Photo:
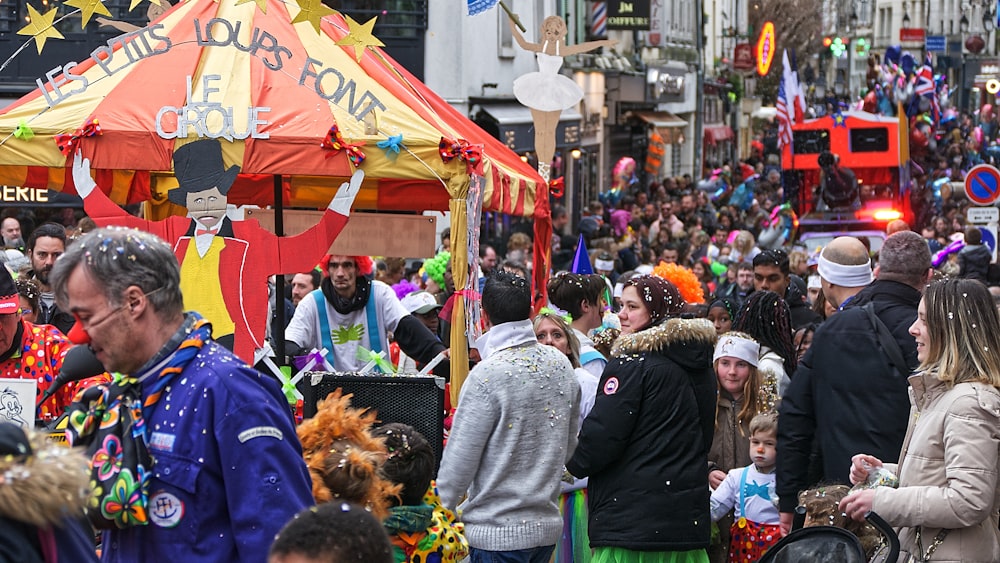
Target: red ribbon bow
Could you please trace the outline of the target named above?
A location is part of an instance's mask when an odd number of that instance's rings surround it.
[[[104,134],[97,119],[93,118],[89,118],[82,127],[76,130],[72,135],[66,134],[57,134],[54,139],[60,151],[64,156],[68,156],[74,152],[78,145],[80,140],[85,137],[91,137]]]
[[[208,234],[209,235],[213,235],[213,236],[217,234],[216,231],[205,229],[196,229],[195,234],[197,236]]]
[[[350,161],[356,168],[360,166],[365,159],[366,156],[359,147],[364,146],[366,142],[354,143],[347,143],[343,138],[336,122],[327,133],[321,144],[321,148],[333,151],[327,158],[333,156],[343,150],[345,150]]]
[[[559,198],[564,195],[565,181],[564,176],[554,180],[549,180],[549,186],[550,194],[554,197]]]
[[[479,145],[472,145],[463,139],[453,140],[442,137],[439,146],[439,152],[444,163],[448,163],[453,159],[457,158],[467,163],[467,169],[470,174],[480,166],[482,159],[482,147]]]

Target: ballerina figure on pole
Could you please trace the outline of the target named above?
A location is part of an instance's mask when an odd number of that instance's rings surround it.
[[[536,53],[539,71],[524,74],[513,81],[513,93],[521,104],[530,108],[535,130],[535,148],[537,155],[539,173],[546,181],[550,181],[550,167],[555,151],[555,133],[562,110],[573,107],[583,99],[583,91],[572,79],[559,73],[564,57],[587,52],[601,47],[617,45],[617,40],[600,40],[571,45],[566,45],[567,26],[560,16],[550,16],[544,19],[541,28],[542,43],[529,43],[517,28],[516,16],[512,16],[509,20],[513,37],[522,49]]]

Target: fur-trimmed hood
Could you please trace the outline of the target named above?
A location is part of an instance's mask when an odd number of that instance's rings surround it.
[[[671,318],[658,325],[633,334],[621,335],[615,343],[612,353],[615,357],[648,352],[654,352],[666,355],[673,361],[684,368],[697,368],[712,364],[712,356],[717,338],[717,333],[712,323],[705,319],[689,319]]]
[[[88,461],[80,451],[51,443],[39,434],[29,430],[28,436],[33,452],[24,458],[17,458],[10,456],[0,456],[0,517],[41,527],[62,523],[66,517],[82,517],[89,491]]]

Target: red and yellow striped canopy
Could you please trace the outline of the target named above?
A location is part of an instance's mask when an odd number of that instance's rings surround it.
[[[366,181],[355,208],[385,210],[448,209],[448,199],[462,199],[468,184],[467,164],[458,158],[445,162],[438,150],[441,139],[462,139],[481,147],[482,173],[486,179],[484,209],[527,217],[547,210],[547,201],[535,209],[536,193],[546,195],[546,185],[534,170],[498,140],[485,133],[376,47],[365,48],[357,61],[354,46],[336,44],[352,32],[346,19],[337,13],[322,18],[319,34],[309,22],[291,23],[303,12],[295,0],[266,0],[266,14],[253,0],[186,0],[146,27],[82,57],[77,64],[67,63],[47,80],[48,69],[38,69],[44,88],[35,90],[0,112],[0,183],[54,189],[71,188],[71,155],[63,155],[55,141],[56,135],[74,135],[90,120],[98,121],[103,134],[78,137],[76,145],[91,162],[99,183],[117,203],[145,201],[166,205],[166,192],[177,185],[172,173],[172,154],[176,147],[207,136],[221,139],[226,166],[239,165],[242,171],[228,198],[233,204],[273,205],[273,176],[283,176],[286,206],[325,207],[337,187],[355,170],[346,153],[320,148],[333,124],[337,124],[346,144],[361,144]],[[13,133],[23,123],[34,133],[30,139]]]

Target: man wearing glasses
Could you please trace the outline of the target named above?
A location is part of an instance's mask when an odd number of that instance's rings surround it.
[[[121,228],[93,230],[70,247],[51,272],[58,303],[77,317],[76,342],[87,343],[108,371],[122,374],[109,389],[112,413],[115,397],[134,398],[136,407],[96,421],[105,397],[87,390],[71,408],[72,445],[91,445],[95,463],[108,457],[108,448],[85,431],[98,423],[101,429],[119,426],[119,433],[104,440],[123,443],[140,427],[152,462],[144,465],[141,452],[135,455],[142,479],[148,479],[148,488],[134,486],[130,474],[120,482],[128,491],[126,500],[115,490],[95,488],[96,508],[91,508],[89,518],[116,519],[104,535],[102,559],[106,562],[162,561],[166,557],[187,563],[261,561],[282,525],[313,502],[310,479],[286,400],[275,380],[258,373],[213,339],[212,326],[197,312],[184,312],[180,269],[171,246],[151,233]],[[127,456],[111,469],[123,474],[132,460]]]

